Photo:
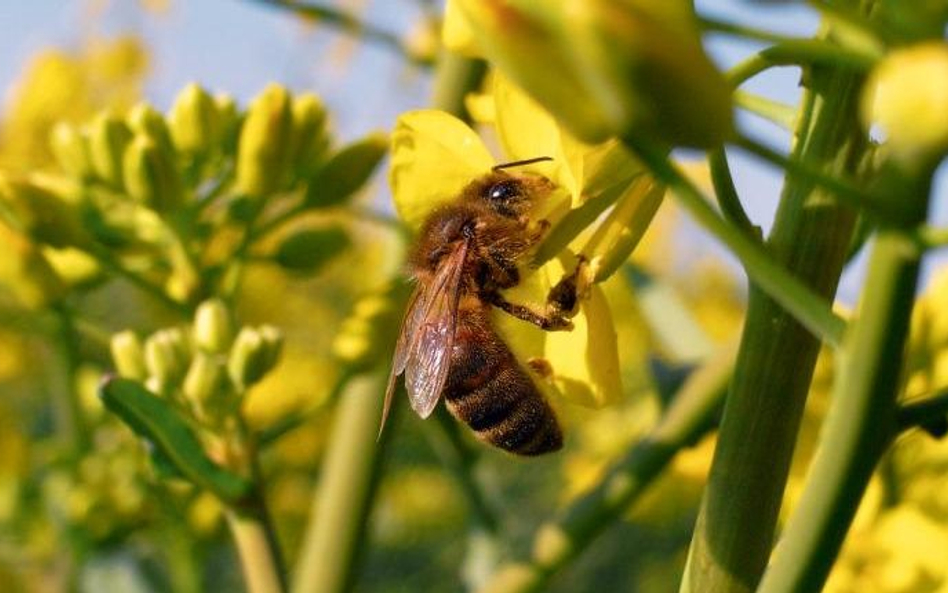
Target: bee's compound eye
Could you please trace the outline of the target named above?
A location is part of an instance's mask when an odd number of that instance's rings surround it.
[[[519,185],[515,180],[505,180],[496,183],[490,187],[487,194],[490,201],[501,203],[505,203],[519,196],[520,192]]]

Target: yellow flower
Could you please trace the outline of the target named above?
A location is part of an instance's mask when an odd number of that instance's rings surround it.
[[[433,209],[454,199],[468,182],[489,172],[496,161],[477,134],[461,121],[441,111],[424,110],[406,113],[400,117],[393,134],[390,179],[396,210],[410,227],[417,230]],[[551,365],[552,375],[538,382],[541,386],[573,402],[599,407],[615,401],[622,393],[615,330],[607,302],[600,289],[594,285],[573,319],[574,328],[567,332],[548,332],[498,311],[494,313],[495,325],[521,361],[541,358]],[[496,132],[508,162],[549,155],[554,160],[525,166],[517,171],[541,175],[555,183],[556,189],[537,206],[533,219],[545,219],[554,224],[571,209],[589,199],[583,187],[604,174],[599,168],[610,159],[602,159],[602,148],[583,145],[558,126],[553,118],[506,80],[496,77],[493,95],[496,118]],[[545,302],[549,289],[575,268],[575,258],[565,250],[535,271],[524,269],[522,283],[506,293],[512,302],[534,305]]]
[[[612,136],[644,132],[674,145],[711,146],[721,142],[731,131],[731,89],[704,52],[692,3],[688,0],[554,0],[539,2],[524,0],[448,0],[443,31],[444,46],[466,54],[481,54],[514,80],[580,138],[590,141],[602,141]]]

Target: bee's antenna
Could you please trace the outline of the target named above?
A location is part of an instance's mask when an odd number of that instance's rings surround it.
[[[553,161],[554,159],[548,156],[543,156],[534,158],[503,163],[493,166],[491,170],[496,171],[503,169],[522,166],[545,161]]]

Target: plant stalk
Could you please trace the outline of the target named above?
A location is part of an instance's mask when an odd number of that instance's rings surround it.
[[[380,397],[384,393],[386,377],[385,369],[377,369],[368,374],[354,377],[350,380],[340,398],[319,485],[313,501],[309,525],[300,553],[292,589],[294,593],[338,593],[350,590],[363,541],[363,535],[378,475],[380,448],[377,438],[381,414]]]
[[[255,492],[249,499],[229,508],[226,516],[238,553],[248,593],[284,593],[288,591],[285,574],[279,552],[279,548],[268,512],[259,493]]]
[[[901,429],[896,401],[898,395],[904,350],[918,278],[920,254],[910,238],[895,230],[880,230],[874,246],[859,313],[841,356],[841,368],[834,386],[832,404],[823,428],[821,442],[811,467],[804,492],[785,530],[779,551],[758,590],[762,593],[816,592],[820,590],[838,553],[873,471],[882,455]],[[919,224],[924,220],[927,209],[927,186],[920,194],[903,196],[898,200]]]
[[[683,592],[720,593],[748,593],[755,589],[769,558],[776,523],[804,405],[821,342],[774,299],[752,283],[746,320],[734,378],[724,412],[708,484],[697,523],[681,588]],[[767,240],[768,251],[790,272],[827,300],[835,293],[855,224],[855,213],[805,175],[787,175],[772,233]],[[843,68],[811,68],[804,73],[808,88],[793,150],[793,159],[812,164],[827,175],[854,176],[866,144],[856,119],[859,75]]]

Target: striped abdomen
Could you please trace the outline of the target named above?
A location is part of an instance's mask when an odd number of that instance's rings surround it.
[[[472,428],[479,439],[515,454],[524,455],[538,455],[560,449],[562,445],[562,436],[555,414],[527,373],[518,363],[511,351],[491,327],[486,309],[478,307],[462,308],[458,312],[455,340],[444,395],[449,411]]]

